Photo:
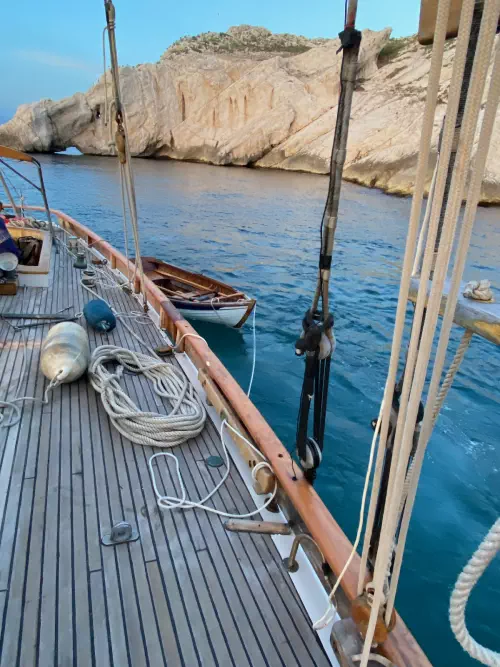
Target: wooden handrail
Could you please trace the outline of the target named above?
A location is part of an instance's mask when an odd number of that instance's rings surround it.
[[[295,508],[336,576],[340,574],[352,549],[352,545],[315,490],[296,466],[292,467],[289,453],[261,414],[238,384],[204,341],[189,335],[183,339],[184,348],[194,365],[213,380],[227,400],[255,443],[270,462],[281,488]],[[431,667],[431,664],[400,616],[396,613],[396,624],[388,638],[380,648],[382,653],[398,667]],[[184,334],[196,334],[195,330],[182,316],[158,287],[149,278],[145,277],[145,287],[149,302],[159,315],[161,327],[168,331],[173,340],[178,341]],[[126,275],[128,270],[133,271],[135,266],[126,257],[90,229],[59,210],[50,210],[60,221],[61,225],[89,243],[109,261],[112,268],[116,268]],[[349,601],[357,598],[357,581],[361,558],[356,554],[340,585]],[[25,207],[25,209],[43,211],[43,207]],[[135,291],[141,291],[138,283]]]

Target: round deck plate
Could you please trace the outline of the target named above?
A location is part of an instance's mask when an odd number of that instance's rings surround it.
[[[223,460],[220,456],[216,455],[211,455],[205,459],[205,463],[210,467],[214,467],[216,468],[220,467],[224,465],[224,461]]]

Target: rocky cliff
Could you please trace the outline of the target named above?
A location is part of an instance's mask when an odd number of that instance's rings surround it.
[[[121,68],[120,78],[133,155],[201,161],[219,165],[230,164],[324,173],[328,171],[336,109],[340,67],[339,40],[311,39],[292,35],[275,35],[262,28],[238,26],[225,33],[210,33],[181,39],[169,48],[158,63]],[[358,85],[355,93],[345,173],[346,179],[393,193],[407,194],[412,191],[431,49],[419,46],[414,38],[391,40],[389,28],[379,32],[363,31]],[[104,99],[112,100],[110,73],[89,90],[58,101],[45,100],[19,107],[13,119],[0,127],[0,143],[31,152],[55,152],[73,145],[85,154],[113,155],[109,107]],[[495,129],[481,201],[500,204],[500,119]],[[435,133],[436,142],[447,96],[455,43],[447,44]]]

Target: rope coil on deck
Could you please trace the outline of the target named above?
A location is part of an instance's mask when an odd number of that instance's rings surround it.
[[[173,366],[147,355],[111,345],[104,345],[95,349],[92,355],[89,370],[89,377],[93,388],[101,395],[102,403],[116,429],[134,443],[156,447],[174,447],[199,434],[203,429],[206,418],[206,412],[204,407],[187,378]],[[125,371],[143,375],[152,382],[155,393],[171,403],[172,409],[168,415],[151,412],[142,412],[120,386],[120,379]],[[110,371],[107,365],[111,363],[119,364],[115,372]]]

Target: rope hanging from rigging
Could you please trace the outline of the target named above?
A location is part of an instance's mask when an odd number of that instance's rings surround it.
[[[434,238],[434,253],[430,267],[429,277],[433,277],[449,198],[451,191],[459,142],[471,81],[474,59],[478,43],[484,2],[478,1],[474,4],[469,33],[463,38],[468,40],[465,47],[461,81],[457,77],[455,119],[453,127],[449,125],[448,133],[451,144],[441,198],[438,209],[434,201],[434,193],[438,173],[444,172],[440,167],[440,156],[446,119],[444,118],[438,141],[436,166],[431,185],[431,189],[414,261],[412,274],[419,273],[424,240],[431,215],[438,216],[437,227]],[[402,373],[394,388],[392,407],[386,443],[386,450],[376,508],[369,554],[371,563],[375,561],[379,543],[385,505],[389,488],[389,473],[392,463],[394,438],[400,417],[400,402],[406,406],[415,359],[421,344],[428,309],[424,307],[421,317],[415,312],[412,324],[412,338],[415,347],[410,343]],[[413,436],[413,444],[406,474],[410,473],[413,458],[419,438],[424,411],[423,404],[420,400]],[[393,570],[390,562],[389,575]],[[403,518],[401,510],[399,521]],[[444,400],[446,389],[441,404]]]
[[[445,378],[441,382],[455,311],[478,203],[484,171],[500,96],[500,48],[493,48],[500,7],[500,0],[464,0],[462,10],[443,134],[416,306],[402,384],[396,382],[412,266],[414,259],[425,177],[427,171],[444,47],[447,18],[450,7],[450,0],[440,0],[439,4],[413,202],[402,276],[390,365],[380,416],[381,430],[358,584],[358,594],[366,590],[365,569],[369,552],[372,561],[373,579],[370,583],[370,614],[360,666],[367,666],[376,629],[381,619],[387,628],[392,616],[408,529],[425,452],[439,410],[470,340],[470,336],[464,336]],[[387,487],[377,536],[374,529],[384,464],[389,445],[391,452]],[[479,122],[492,52],[495,56],[473,170],[471,166],[473,144]],[[439,331],[438,320],[449,266],[452,270],[442,324]],[[390,411],[396,387],[400,390],[397,420],[391,419]],[[429,368],[432,367],[423,418],[420,411]],[[464,198],[466,203],[460,234],[457,234],[457,223]],[[433,360],[431,353],[436,342],[437,348]],[[374,550],[374,538],[379,542]]]
[[[115,114],[116,131],[114,138],[114,142],[120,165],[120,175],[122,187],[126,194],[135,247],[135,262],[140,278],[140,284],[143,296],[143,310],[148,311],[147,296],[140,247],[137,208],[134,182],[131,164],[131,154],[128,137],[125,114],[121,99],[119,79],[119,71],[115,31],[115,10],[112,0],[104,0],[110,55],[110,65],[114,97],[113,103]],[[104,78],[105,96],[105,105],[107,105],[106,71]],[[125,237],[126,231],[125,208],[123,208],[124,217]],[[103,32],[103,39],[106,32],[106,28]],[[104,51],[104,66],[105,64],[105,49]],[[105,109],[105,121],[107,120]]]
[[[329,307],[329,287],[334,239],[338,216],[343,167],[345,162],[349,123],[362,33],[355,28],[356,0],[350,0],[346,13],[345,28],[339,35],[343,54],[340,78],[340,89],[336,122],[331,157],[328,194],[322,218],[320,231],[321,241],[317,284],[311,307],[305,314],[302,323],[303,331],[295,346],[296,355],[305,356],[305,369],[297,422],[296,451],[307,480],[313,483],[317,469],[322,460],[331,358],[335,348],[334,319]],[[314,404],[312,437],[309,434],[309,417],[312,402]]]

